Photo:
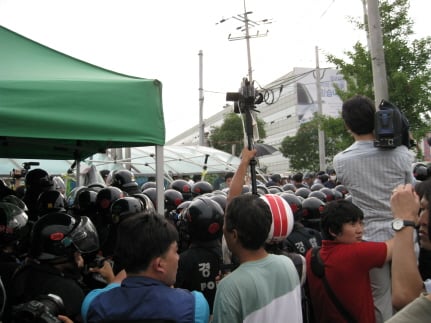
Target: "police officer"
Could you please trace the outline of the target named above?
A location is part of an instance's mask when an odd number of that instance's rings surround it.
[[[79,322],[81,304],[85,294],[85,289],[79,284],[80,274],[79,268],[82,263],[81,253],[93,252],[99,248],[96,229],[88,217],[75,218],[64,212],[49,213],[42,217],[35,223],[31,233],[29,254],[30,258],[16,271],[12,280],[11,287],[6,294],[10,297],[12,305],[22,304],[33,300],[42,295],[55,294],[64,302],[65,313],[75,321]],[[11,311],[9,307],[7,315],[11,316]]]
[[[309,197],[305,199],[305,207],[303,202],[298,198],[300,197],[287,193],[280,194],[288,203],[290,205],[293,212],[295,222],[291,233],[286,239],[284,248],[289,252],[294,252],[305,256],[307,250],[313,247],[321,245],[322,238],[320,232],[314,228],[305,226],[302,221],[310,221],[313,214],[310,210],[314,210],[314,212],[319,212],[318,207],[325,203],[316,197]],[[303,220],[305,216],[307,219]],[[319,220],[320,222],[320,215]]]
[[[224,213],[220,205],[209,197],[203,196],[198,196],[192,201],[188,207],[185,215],[185,219],[191,243],[188,249],[181,253],[178,268],[175,286],[191,290],[197,290],[203,293],[209,304],[211,314],[216,290],[216,278],[219,274],[222,262],[221,241]]]

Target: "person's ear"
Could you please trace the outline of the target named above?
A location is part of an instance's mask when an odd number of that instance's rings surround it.
[[[335,238],[337,235],[338,234],[335,234],[330,228],[329,230],[329,234]]]
[[[238,231],[235,229],[234,228],[231,232],[232,235],[232,239],[235,241],[239,240],[238,239]]]
[[[162,274],[166,272],[164,259],[161,257],[157,257],[152,260],[150,265],[154,272],[156,273],[160,273]]]

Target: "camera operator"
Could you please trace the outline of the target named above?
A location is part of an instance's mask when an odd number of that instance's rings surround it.
[[[394,233],[391,227],[392,215],[390,204],[391,190],[401,184],[414,183],[411,168],[412,158],[405,144],[389,149],[377,148],[374,143],[376,138],[374,133],[376,110],[372,100],[364,96],[356,95],[343,103],[342,110],[342,117],[347,129],[355,139],[354,143],[349,147],[335,156],[333,162],[338,181],[346,187],[352,196],[352,202],[364,212],[364,240],[379,242],[392,238]],[[391,290],[390,267],[388,263],[383,267],[374,269],[370,272],[376,315],[376,322],[382,322],[390,318],[393,313],[391,298]]]
[[[81,254],[90,253],[99,249],[98,236],[94,226],[88,217],[75,218],[64,212],[50,213],[43,216],[35,223],[31,233],[30,243],[29,258],[15,273],[12,279],[11,287],[7,294],[11,301],[12,306],[28,302],[34,300],[40,295],[54,294],[60,297],[64,303],[65,313],[60,313],[67,315],[76,322],[81,322],[80,313],[81,306],[85,293],[84,288],[80,282],[81,277],[80,269],[83,265]],[[11,318],[12,311],[8,309],[8,318]]]

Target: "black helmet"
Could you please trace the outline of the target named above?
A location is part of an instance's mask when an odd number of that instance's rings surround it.
[[[279,186],[269,186],[268,189],[270,194],[277,194],[283,192],[283,189]]]
[[[110,209],[113,202],[120,198],[124,197],[124,192],[120,189],[116,187],[111,186],[102,189],[97,193],[96,200],[96,205],[97,211],[100,215],[105,216],[107,216],[103,218],[109,222],[110,222]]]
[[[54,212],[62,212],[66,211],[66,200],[61,192],[56,190],[51,190],[49,191],[45,191],[40,194],[37,201],[38,205],[38,209],[39,217],[47,213]]]
[[[113,186],[118,188],[126,192],[131,192],[136,193],[141,190],[139,190],[139,186],[136,181],[135,178],[134,174],[129,170],[125,169],[120,169],[122,170],[116,170],[112,171],[112,174],[108,175],[107,182],[106,180],[107,185]]]
[[[140,191],[143,191],[148,188],[157,188],[157,186],[156,182],[152,181],[148,181],[143,184],[142,185],[140,189],[142,190]]]
[[[199,181],[193,184],[191,190],[193,198],[194,197],[208,193],[210,193],[213,191],[213,187],[209,182],[205,181]]]
[[[344,195],[339,191],[334,188],[332,189],[334,196],[334,200],[337,200],[344,199]]]
[[[304,199],[307,198],[311,191],[310,189],[305,187],[300,187],[302,188],[298,188],[295,192],[295,195],[303,197]]]
[[[307,196],[310,197],[315,197],[319,199],[324,202],[326,202],[326,199],[327,195],[323,192],[319,190],[317,191],[311,191],[309,195]]]
[[[283,192],[285,193],[280,194],[280,195],[289,205],[291,209],[294,216],[295,221],[296,221],[301,217],[302,211],[302,203],[301,199],[297,196],[291,193]]]
[[[149,188],[145,189],[145,190],[141,192],[148,197],[151,201],[154,207],[157,208],[157,189],[152,187]]]
[[[165,212],[169,212],[176,209],[184,200],[182,195],[179,191],[172,189],[166,189],[164,192],[165,208]]]
[[[258,194],[260,195],[269,194],[269,191],[267,187],[263,185],[257,185],[256,188]]]
[[[326,203],[315,197],[307,197],[302,203],[303,212],[302,221],[304,225],[320,231],[320,225],[321,213],[325,207]]]
[[[153,211],[155,210],[155,206],[154,206],[152,201],[151,200],[146,194],[142,193],[138,193],[130,195],[136,198],[140,199],[143,204],[145,212],[146,211]]]
[[[210,197],[213,201],[214,201],[218,203],[221,207],[223,211],[226,209],[227,203],[227,196],[224,194],[215,194]]]
[[[188,231],[192,240],[205,241],[211,241],[220,238],[222,234],[223,220],[224,213],[220,205],[216,202],[207,197],[200,196],[193,199],[187,209],[186,218]]]
[[[23,239],[27,235],[28,231],[27,229],[28,217],[24,210],[23,210],[14,204],[2,201],[0,204],[0,225],[2,229],[0,231],[0,244],[2,245],[11,243]]]
[[[291,183],[288,183],[282,186],[282,188],[283,191],[289,191],[289,190],[293,192],[297,191],[296,190],[296,189],[295,185]]]
[[[54,211],[43,216],[36,221],[32,230],[30,240],[30,248],[29,253],[31,257],[43,261],[50,261],[62,259],[72,259],[74,252],[78,251],[82,253],[91,253],[99,250],[99,242],[97,233],[93,224],[89,218],[84,216],[77,218],[63,212],[54,213]]]
[[[143,212],[145,209],[143,204],[141,200],[135,197],[126,196],[128,197],[120,198],[113,202],[111,207],[112,223],[117,224],[119,223],[128,217]]]
[[[334,200],[335,200],[335,196],[333,190],[329,188],[325,187],[320,189],[320,192],[324,193],[326,196],[326,201],[324,202],[330,202]]]
[[[184,200],[191,200],[192,198],[191,189],[191,185],[186,181],[182,179],[176,179],[178,180],[174,180],[169,186],[169,187],[178,191],[183,195]]]
[[[336,190],[343,194],[343,198],[344,197],[349,193],[347,189],[344,185],[340,184],[336,186],[335,186],[334,190]]]
[[[89,215],[87,216],[94,215],[97,211],[97,206],[96,202],[98,193],[93,189],[92,188],[88,188],[79,191],[75,199],[75,209],[77,213],[77,214],[84,215]]]
[[[27,190],[32,190],[41,191],[48,190],[53,188],[53,182],[49,175],[45,170],[38,168],[28,171],[28,172],[25,177],[25,185]]]
[[[316,183],[312,185],[310,189],[312,190],[310,191],[317,191],[321,189],[322,188],[324,188],[324,185],[320,183]]]
[[[27,212],[28,210],[27,206],[24,201],[15,195],[5,195],[1,200],[1,202],[5,202],[13,204],[17,206],[24,211]]]

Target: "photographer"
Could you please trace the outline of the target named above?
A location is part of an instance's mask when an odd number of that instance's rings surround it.
[[[407,147],[403,144],[391,149],[384,149],[376,147],[374,143],[376,138],[374,134],[376,109],[372,100],[364,96],[356,95],[343,103],[342,110],[342,117],[347,129],[355,139],[354,143],[349,147],[335,156],[333,162],[338,181],[346,187],[352,196],[352,202],[364,212],[364,240],[378,242],[385,241],[393,237],[393,231],[391,227],[392,215],[390,205],[391,190],[401,184],[413,183],[413,178],[411,168],[412,159]],[[391,290],[390,267],[388,263],[383,267],[374,269],[370,272],[377,322],[382,322],[390,318],[393,313],[391,298]]]

